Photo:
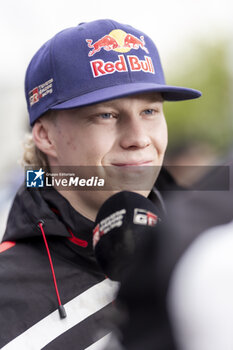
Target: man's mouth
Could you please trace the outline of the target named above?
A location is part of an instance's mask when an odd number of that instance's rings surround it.
[[[112,163],[113,166],[124,167],[139,166],[145,166],[152,165],[152,161],[150,160],[148,161],[135,161],[131,162],[117,163]]]

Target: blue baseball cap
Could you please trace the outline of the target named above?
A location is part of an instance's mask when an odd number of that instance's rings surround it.
[[[27,69],[25,81],[25,91],[31,126],[41,116],[49,110],[69,109],[98,103],[108,100],[145,92],[160,92],[165,100],[174,101],[192,99],[201,96],[201,92],[188,88],[166,85],[165,79],[157,48],[151,39],[144,33],[128,25],[121,24],[112,20],[99,20],[91,22],[82,23],[75,27],[69,28],[60,32],[42,46],[33,57]]]

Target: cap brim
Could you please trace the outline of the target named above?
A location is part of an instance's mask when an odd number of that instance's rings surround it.
[[[130,83],[132,84],[117,85],[93,91],[82,95],[57,104],[50,108],[54,110],[64,109],[68,109],[102,102],[131,95],[149,92],[160,92],[164,100],[171,101],[179,101],[193,99],[200,97],[202,95],[200,91],[193,89],[181,87],[148,83]]]

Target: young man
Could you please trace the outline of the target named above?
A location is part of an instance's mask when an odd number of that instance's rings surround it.
[[[144,188],[137,191],[157,203],[161,202],[159,192],[154,186],[162,163],[167,144],[167,129],[162,107],[163,100],[182,100],[200,97],[200,91],[166,85],[157,49],[149,37],[128,25],[123,25],[111,20],[99,20],[64,30],[42,46],[32,59],[26,73],[25,90],[33,137],[33,158],[26,156],[29,164],[40,166],[46,164],[57,169],[70,169],[74,166],[90,166],[109,183],[108,191],[64,191],[59,188],[47,189],[25,188],[24,184],[17,194],[10,213],[6,231],[1,245],[0,264],[0,302],[1,306],[0,321],[0,346],[4,349],[97,349],[107,336],[108,331],[102,323],[114,297],[115,284],[105,278],[94,257],[92,246],[93,221],[100,206],[111,194],[122,189],[127,181],[131,184],[138,179],[142,180],[147,167],[155,169]],[[135,166],[138,170],[135,178]]]

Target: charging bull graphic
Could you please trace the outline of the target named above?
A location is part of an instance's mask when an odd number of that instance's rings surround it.
[[[95,53],[100,51],[102,48],[108,51],[112,50],[118,47],[119,46],[117,42],[114,38],[109,35],[106,35],[94,43],[92,45],[93,40],[89,39],[86,39],[89,48],[93,48],[93,50],[89,52],[88,56],[90,57],[94,55]]]
[[[124,40],[124,47],[128,47],[132,49],[139,49],[140,46],[144,51],[148,53],[148,51],[146,47],[145,46],[144,36],[140,36],[140,40],[136,37],[131,34],[127,34]]]
[[[102,49],[109,51],[111,50],[123,53],[132,50],[132,49],[137,50],[140,48],[146,52],[147,53],[149,53],[147,48],[145,47],[145,43],[143,35],[139,38],[129,33],[124,32],[124,31],[119,29],[115,29],[107,35],[104,36],[98,40],[93,43],[93,39],[86,39],[89,48],[92,49],[88,54],[89,57],[93,56],[94,54],[98,52]]]

